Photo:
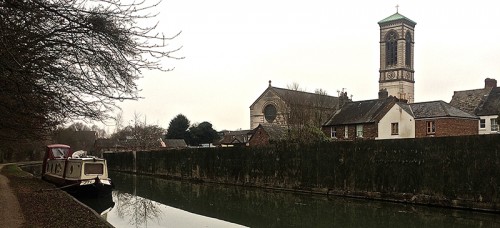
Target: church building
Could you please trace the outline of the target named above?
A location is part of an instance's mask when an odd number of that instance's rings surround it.
[[[386,90],[389,96],[393,96],[399,99],[406,100],[410,103],[413,103],[415,98],[414,89],[414,30],[416,23],[408,18],[396,12],[396,13],[378,22],[380,29],[380,59],[379,82],[379,90]]]

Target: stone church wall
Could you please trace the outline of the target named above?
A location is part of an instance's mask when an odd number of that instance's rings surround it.
[[[471,136],[388,140],[349,141],[303,146],[292,144],[281,144],[270,147],[258,148],[218,148],[136,152],[135,157],[129,153],[108,153],[104,155],[108,162],[109,170],[115,170],[133,172],[161,177],[287,190],[302,192],[336,195],[430,205],[483,210],[500,212],[500,170],[497,166],[500,162],[500,135],[478,135]]]

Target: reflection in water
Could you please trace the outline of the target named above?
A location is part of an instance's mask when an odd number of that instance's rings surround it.
[[[114,191],[113,194],[114,201],[117,203],[116,212],[119,217],[124,220],[127,220],[129,225],[136,226],[147,226],[149,220],[159,224],[162,213],[159,207],[160,204],[147,199],[130,194],[126,193],[122,193],[118,191]]]
[[[115,227],[171,227],[180,228],[184,227],[188,228],[197,227],[215,227],[219,228],[230,227],[244,227],[239,225],[216,219],[192,213],[172,207],[147,199],[138,196],[118,191],[113,192],[113,198],[116,203],[116,207],[106,214],[105,218]]]
[[[113,195],[116,206],[108,213],[107,218],[109,222],[117,227],[235,227],[239,224],[251,227],[458,227],[500,227],[500,218],[495,214],[489,214],[440,208],[435,208],[371,201],[340,198],[330,198],[314,195],[303,195],[286,192],[277,192],[261,189],[222,185],[208,184],[198,184],[113,172],[111,176],[115,182],[117,188]]]
[[[75,196],[79,201],[85,204],[101,215],[105,215],[110,209],[114,207],[115,203],[111,194],[108,194],[108,195],[100,197],[91,197]]]

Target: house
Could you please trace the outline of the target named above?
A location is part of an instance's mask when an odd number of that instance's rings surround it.
[[[415,123],[414,116],[411,110],[410,105],[403,101],[398,101],[383,115],[378,122],[377,126],[378,131],[378,135],[376,139],[387,139],[410,138],[415,138]]]
[[[220,139],[216,146],[225,147],[243,147],[248,146],[248,142],[251,135],[251,130],[239,130],[237,131],[222,131],[222,132],[218,134],[221,136],[221,141]]]
[[[500,133],[498,119],[500,112],[500,89],[497,85],[497,81],[494,79],[486,78],[484,88],[471,90],[455,91],[450,104],[455,107],[470,114],[478,116],[480,118],[478,126],[479,134],[483,134]]]
[[[277,142],[286,140],[287,139],[288,131],[286,127],[284,126],[277,125],[271,124],[260,124],[252,131],[252,136],[249,141],[249,146],[255,147],[256,146],[265,146],[270,145]]]
[[[390,135],[386,132],[391,130],[390,128],[382,127],[385,123],[397,123],[398,125],[396,129],[400,129],[404,126],[405,131],[402,131],[395,136],[402,137],[413,137],[411,133],[413,129],[411,127],[406,127],[412,118],[411,114],[406,106],[406,102],[402,102],[398,99],[392,96],[388,97],[383,97],[378,99],[352,102],[347,103],[330,118],[322,127],[323,132],[332,138],[340,140],[370,139],[387,138],[395,134]],[[379,137],[379,128],[381,134],[387,134],[388,136]],[[402,103],[401,106],[394,106],[398,103]]]
[[[323,125],[322,129],[324,133],[334,139],[339,140],[380,139],[414,138],[427,137],[459,136],[460,135],[474,135],[478,134],[477,128],[478,118],[475,116],[462,111],[443,101],[434,101],[408,104],[405,100],[400,100],[392,96],[386,97],[386,91],[384,90],[379,93],[379,99],[353,102],[347,103],[338,111]]]
[[[315,93],[311,93],[295,90],[273,87],[270,80],[269,85],[267,89],[254,101],[250,107],[250,123],[251,129],[255,129],[260,124],[292,125],[300,125],[311,124],[320,127],[328,117],[332,115],[339,107],[343,102],[348,100],[347,94],[343,92],[340,98],[323,94]]]
[[[429,102],[425,102],[409,104],[411,110],[415,120],[415,138],[428,137],[461,136],[462,135],[477,135],[478,131],[477,127],[479,118],[475,116],[458,109],[443,101],[431,101]]]

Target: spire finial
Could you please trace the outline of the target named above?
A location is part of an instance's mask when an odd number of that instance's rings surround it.
[[[396,7],[397,13],[398,13],[399,4],[398,4],[394,7]]]
[[[271,82],[273,81],[269,80],[269,87],[273,87],[271,85]]]

